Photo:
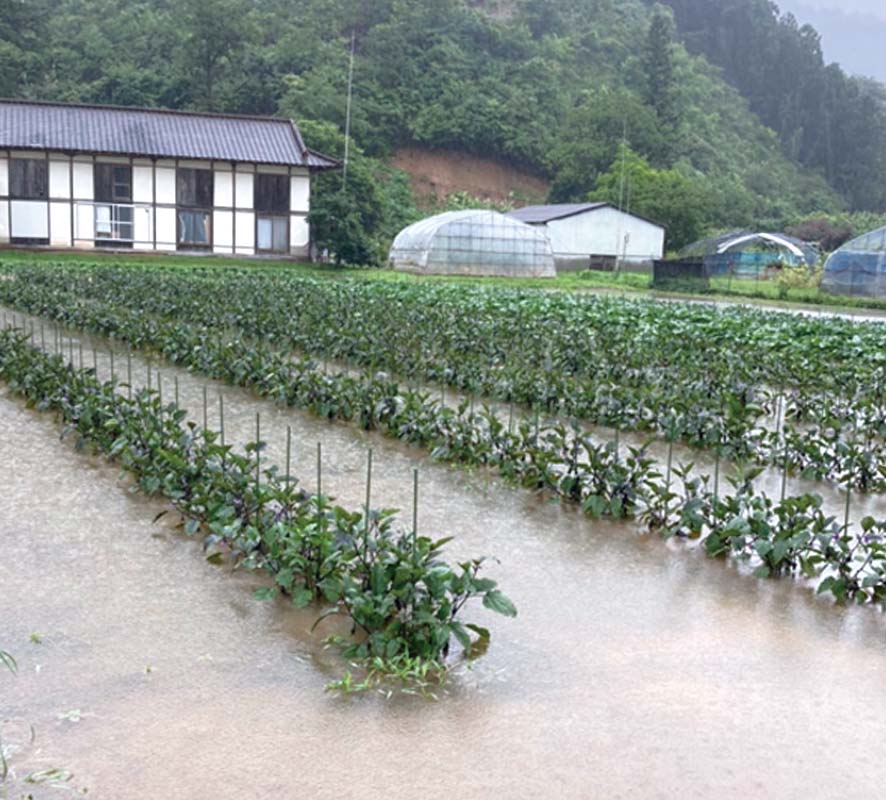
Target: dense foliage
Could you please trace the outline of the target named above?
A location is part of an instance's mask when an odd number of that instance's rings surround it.
[[[825,65],[819,33],[809,25],[800,26],[791,14],[780,15],[778,6],[770,0],[733,0],[727,4],[708,0],[664,0],[674,10],[681,37],[690,51],[705,55],[712,63],[722,67],[725,78],[740,90],[760,119],[778,135],[784,151],[791,159],[820,171],[850,202],[854,209],[886,210],[886,107],[882,85],[846,75],[837,65]]]
[[[710,438],[704,442],[719,453],[713,477],[674,463],[670,444],[666,465],[657,465],[644,448],[619,446],[618,433],[609,442],[556,418],[542,422],[538,413],[502,419],[487,407],[475,410],[473,401],[463,401],[457,409],[445,407],[426,391],[395,384],[387,375],[332,372],[292,355],[281,312],[272,308],[259,320],[248,299],[213,318],[211,292],[222,289],[239,297],[264,285],[278,297],[292,280],[298,295],[312,290],[311,282],[262,270],[216,273],[201,268],[164,271],[129,269],[9,270],[10,280],[2,281],[3,300],[75,326],[104,334],[218,378],[253,388],[258,393],[330,418],[350,420],[433,451],[437,457],[456,463],[494,467],[507,478],[579,505],[587,516],[638,520],[648,531],[701,542],[711,556],[729,555],[751,565],[758,576],[789,575],[815,580],[819,591],[861,603],[886,601],[886,523],[867,516],[853,525],[850,518],[851,490],[883,488],[882,439],[884,423],[882,380],[867,398],[833,392],[828,432],[784,425],[787,409],[799,419],[804,415],[804,392],[779,397],[771,439],[784,470],[822,434],[829,436],[826,453],[814,453],[812,472],[838,458],[839,473],[822,475],[847,487],[845,513],[839,521],[825,509],[821,496],[809,493],[772,499],[753,485],[761,468],[742,470],[721,481],[719,454],[739,455],[736,450]],[[739,353],[760,352],[772,330],[760,332],[765,315],[732,318],[704,308],[665,306],[617,303],[609,307],[588,300],[590,312],[603,313],[605,322],[582,345],[571,332],[572,375],[591,366],[588,355],[615,346],[623,359],[634,345],[644,348],[644,358],[667,359],[671,379],[685,391],[694,391],[690,374],[705,369],[701,359],[691,362],[689,351],[655,345],[676,311],[678,329],[713,339],[735,339]],[[809,376],[853,353],[857,364],[838,373],[844,381],[882,369],[882,351],[872,351],[881,330],[856,327],[849,343],[829,336],[828,321],[797,320],[797,345],[781,352],[782,362],[791,366],[784,379],[808,390]],[[508,311],[509,327],[525,341],[534,324],[564,311],[566,324],[586,300],[526,292],[489,292],[481,299],[488,305],[486,325],[494,320],[497,298]],[[375,283],[325,283],[332,291],[351,290],[351,339],[386,301],[389,288]],[[7,346],[14,388],[30,389],[42,363],[64,371],[62,360],[39,355],[22,341]],[[689,432],[687,422],[703,431],[707,412],[662,407],[660,395],[647,406],[669,441]],[[470,292],[445,287],[410,299],[425,314],[439,304],[444,309],[436,324],[448,317],[455,326]],[[743,424],[742,403],[755,415],[753,395],[766,396],[765,387],[743,386],[744,396],[732,398],[733,408],[720,410],[718,419]],[[738,379],[719,364],[703,388],[725,404],[730,395],[717,384]],[[439,358],[441,367],[451,371],[460,361],[471,362],[471,338]],[[65,392],[47,394],[64,408],[76,389],[66,384]],[[365,627],[376,617],[363,613],[345,602],[345,609]],[[99,438],[113,436],[114,428],[88,417]],[[494,610],[513,611],[497,592],[485,601]],[[618,326],[618,313],[634,311],[645,321]],[[344,518],[354,523],[358,551],[366,534],[358,516]],[[749,438],[732,440],[736,446],[766,437],[765,421]],[[618,390],[612,367],[595,361],[591,370],[608,369],[606,384]],[[246,484],[253,485],[255,464],[247,457],[243,467]],[[630,388],[635,367],[628,364],[617,380]],[[478,337],[501,349],[508,333]],[[409,305],[401,295],[386,307],[391,314]],[[856,441],[855,425],[864,418],[867,442]],[[564,357],[556,342],[547,354],[548,364]],[[782,334],[792,318],[771,318]],[[550,397],[551,409],[562,409],[566,396]],[[478,594],[495,589],[484,581],[472,585]],[[505,371],[509,362],[500,349],[498,362]],[[39,341],[35,327],[26,327],[33,342]],[[86,380],[85,373],[72,370],[77,380]],[[463,633],[445,621],[452,635]],[[383,341],[373,343],[384,357]],[[162,491],[162,481],[146,488]]]
[[[0,282],[0,301],[156,350],[170,359],[328,417],[359,420],[363,427],[380,429],[443,454],[476,463],[479,451],[461,452],[460,442],[483,440],[485,428],[501,430],[489,413],[474,415],[473,404],[454,417],[425,392],[394,384],[385,376],[328,375],[308,359],[291,356],[298,351],[392,372],[410,380],[447,384],[461,391],[523,405],[534,412],[585,420],[623,430],[648,431],[733,457],[795,469],[806,477],[846,482],[863,490],[886,491],[886,361],[883,328],[840,320],[822,320],[759,312],[515,291],[478,291],[474,288],[319,280],[268,270],[132,269],[108,267],[33,268],[19,265],[4,268],[11,280]],[[508,448],[490,439],[479,462],[509,461]],[[538,442],[537,423],[525,440]],[[214,341],[233,330],[239,338]],[[256,364],[258,380],[243,365]],[[538,455],[540,465],[552,456]]]
[[[843,204],[833,186],[862,208],[878,206],[873,187],[886,185],[878,166],[876,110],[863,90],[834,67],[825,69],[804,51],[785,68],[783,51],[765,52],[762,44],[735,51],[735,61],[757,65],[761,75],[779,75],[778,91],[802,85],[804,94],[779,105],[776,119],[759,97],[759,86],[725,71],[771,128],[761,125],[738,90],[729,86],[697,51],[719,62],[720,53],[697,43],[692,31],[711,16],[687,14],[675,1],[676,28],[668,11],[639,0],[487,0],[478,4],[454,0],[182,0],[18,0],[0,5],[0,92],[3,96],[290,115],[304,123],[310,144],[341,157],[350,44],[355,34],[356,58],[353,132],[358,146],[353,163],[354,183],[345,194],[334,175],[319,182],[315,208],[320,243],[344,260],[376,260],[393,231],[416,216],[401,179],[382,163],[401,143],[453,149],[501,159],[553,180],[553,200],[578,200],[605,189],[597,183],[616,162],[621,137],[656,170],[677,170],[689,211],[705,229],[773,225],[816,211],[837,213]],[[824,130],[830,138],[827,160],[822,153]]]

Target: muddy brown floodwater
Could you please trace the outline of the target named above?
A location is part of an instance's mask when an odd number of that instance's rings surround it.
[[[316,440],[324,441],[324,488],[348,506],[362,503],[366,447],[375,447],[374,502],[410,509],[412,467],[421,466],[420,529],[428,534],[456,535],[449,557],[489,553],[501,559],[489,569],[521,611],[512,621],[475,609],[468,617],[493,629],[492,646],[470,669],[458,668],[439,699],[329,696],[322,689],[341,669],[310,628],[317,611],[299,612],[251,597],[261,578],[208,565],[198,544],[179,536],[168,519],[151,524],[164,503],[128,493],[118,468],[59,439],[54,421],[0,396],[0,645],[19,660],[19,677],[0,674],[0,716],[33,723],[37,741],[12,755],[9,797],[19,798],[26,773],[58,766],[74,774],[71,785],[108,800],[313,797],[540,798],[819,798],[878,795],[886,779],[886,619],[871,608],[841,609],[790,581],[757,581],[728,564],[635,532],[630,526],[588,521],[578,513],[488,477],[427,463],[417,451],[257,400],[244,391],[210,384],[210,401],[224,390],[228,441],[251,439],[257,409],[274,458],[279,459],[286,425],[294,429],[296,474],[312,476]],[[164,368],[164,382],[178,374],[182,403],[201,415],[203,379]],[[39,785],[34,797],[56,796]]]

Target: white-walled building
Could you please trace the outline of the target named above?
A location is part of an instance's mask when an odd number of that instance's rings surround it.
[[[533,226],[544,228],[550,240],[558,270],[586,269],[591,265],[606,265],[615,263],[628,268],[645,267],[664,256],[665,227],[634,214],[622,211],[607,203],[591,203],[530,206],[510,212],[510,216]]]
[[[311,173],[339,167],[337,162],[307,148],[295,124],[290,120],[170,111],[0,100],[0,245],[200,252],[247,256],[266,254],[308,257],[312,240],[308,223]]]

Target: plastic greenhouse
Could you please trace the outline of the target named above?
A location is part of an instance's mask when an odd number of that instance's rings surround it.
[[[468,210],[439,214],[416,223],[404,229],[396,238],[390,251],[389,264],[397,270],[429,274],[523,277],[555,277],[556,273],[551,243],[545,233],[522,222],[490,210]]]
[[[826,263],[821,289],[836,294],[859,295],[886,297],[886,226],[850,241],[833,253]]]
[[[686,247],[680,254],[680,260],[703,260],[707,276],[729,275],[733,277],[755,279],[763,276],[768,268],[774,265],[814,267],[820,260],[818,252],[807,243],[785,234],[741,231],[718,237],[702,240]]]

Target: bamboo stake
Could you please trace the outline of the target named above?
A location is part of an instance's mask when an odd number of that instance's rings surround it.
[[[179,380],[178,375],[174,375],[174,400],[176,408],[180,408],[180,397]]]
[[[285,487],[288,494],[290,488],[291,458],[291,445],[292,433],[291,426],[287,426],[286,449],[285,474]]]
[[[371,486],[373,449],[369,447],[368,454],[366,488],[365,520],[364,541],[364,561],[368,556],[368,546],[369,538],[370,516]]]
[[[127,375],[128,393],[128,397],[131,401],[132,397],[132,353],[131,348],[127,350]]]
[[[670,490],[672,473],[673,451],[673,439],[669,439],[668,442],[667,467],[666,476],[666,488],[669,494]]]
[[[44,321],[41,317],[40,323],[41,343],[41,347],[45,352],[46,347],[45,340],[45,328]]]
[[[256,412],[256,451],[255,449],[256,457],[256,483],[257,489],[260,485],[260,412]]]
[[[413,514],[412,537],[413,554],[415,553],[417,544],[418,520],[419,471],[416,467],[413,471]]]
[[[162,384],[162,375],[158,369],[157,375],[157,379],[158,399],[159,400],[161,417],[162,417],[163,409]]]
[[[114,354],[112,349],[109,349],[110,362],[111,382],[113,383],[115,379],[115,367]]]
[[[719,489],[720,471],[721,451],[719,443],[715,451],[715,464],[714,487],[714,496],[715,500],[719,500]]]
[[[79,343],[79,365],[81,372],[84,368],[84,351],[82,339]]]
[[[224,404],[223,395],[219,393],[218,401],[219,401],[220,434],[220,441],[223,448],[225,445],[225,433],[224,410]]]
[[[321,468],[322,464],[322,442],[317,442],[317,462],[316,466],[317,476],[317,503],[318,525],[322,519],[322,472]]]

